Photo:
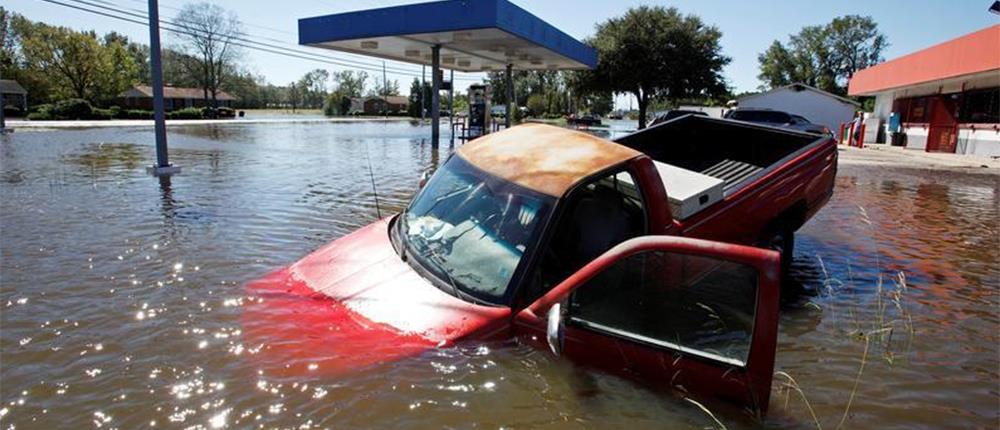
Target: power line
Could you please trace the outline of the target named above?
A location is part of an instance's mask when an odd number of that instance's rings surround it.
[[[377,65],[350,60],[334,58],[327,55],[323,55],[297,49],[290,48],[257,41],[237,36],[229,36],[230,39],[245,43],[249,43],[261,46],[265,48],[274,49],[289,50],[297,54],[310,56],[320,58],[347,67],[367,67],[372,71],[376,72],[380,71]],[[96,7],[116,13],[128,15],[138,18],[144,19],[148,21],[148,16],[144,13],[137,13],[100,5],[84,0],[67,0],[74,3],[86,5],[92,7]],[[179,27],[183,34],[189,34],[192,32],[199,32],[199,30],[187,27],[182,23],[161,19],[161,23],[165,23],[174,27]],[[398,68],[389,68],[396,73],[403,74],[414,74],[417,72]],[[164,28],[170,31],[170,28]]]
[[[375,73],[382,71],[376,66],[369,64],[326,56],[238,37],[232,37],[230,43],[243,48],[305,60],[330,64],[344,67],[361,69]],[[68,0],[78,4],[69,4],[55,0],[39,0],[45,2],[110,18],[142,25],[148,25],[148,16],[141,13],[135,13],[100,5],[81,0]],[[198,38],[197,30],[187,29],[182,25],[169,21],[160,20],[171,26],[163,26],[165,30]],[[392,68],[394,74],[411,77],[416,77],[417,72]],[[78,5],[81,4],[106,10],[113,13],[105,12]],[[469,81],[478,81],[478,78],[460,78]],[[128,16],[145,19],[145,21],[133,19]],[[104,1],[105,5],[111,3]],[[115,15],[122,14],[126,16]]]

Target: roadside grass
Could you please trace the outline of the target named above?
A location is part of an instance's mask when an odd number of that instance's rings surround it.
[[[829,312],[835,327],[846,324],[839,318],[846,312],[849,326],[840,328],[846,337],[864,344],[857,371],[843,410],[835,429],[844,428],[853,406],[873,349],[887,365],[893,366],[909,355],[915,330],[908,298],[909,288],[905,272],[897,271],[891,275],[892,286],[886,286],[886,275],[879,258],[881,252],[876,245],[875,266],[877,274],[874,293],[870,300],[851,304],[840,310],[833,300],[824,306],[811,301],[808,306]],[[782,378],[777,389],[779,395],[784,394],[784,409],[789,410],[791,394],[795,392],[808,412],[815,427],[820,430],[824,428],[821,420],[798,381],[789,372],[778,370],[774,376]],[[856,289],[859,285],[848,263],[846,281],[832,276],[821,256],[816,256],[823,275],[821,294],[831,299],[841,290]],[[871,229],[873,225],[866,210],[859,206],[859,219]]]

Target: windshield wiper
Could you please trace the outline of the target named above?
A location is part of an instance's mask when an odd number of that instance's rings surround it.
[[[441,260],[440,256],[434,251],[430,244],[425,242],[425,249],[432,255],[425,255],[421,254],[424,260],[432,264],[437,270],[445,276],[452,291],[452,295],[460,298],[467,297],[471,298],[472,297],[465,293],[459,288],[458,288],[454,279],[451,275],[449,270],[437,260]],[[474,298],[471,299],[474,301],[479,301]]]

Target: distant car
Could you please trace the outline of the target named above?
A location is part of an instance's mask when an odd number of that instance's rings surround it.
[[[689,110],[671,110],[666,113],[655,118],[650,125],[655,125],[686,115],[690,115],[709,116],[705,112]]]
[[[768,125],[823,135],[828,135],[833,136],[831,130],[823,125],[815,124],[802,116],[776,110],[752,108],[738,108],[725,114],[724,118]]]
[[[579,116],[572,114],[566,118],[567,124],[571,125],[584,126],[601,126],[602,124],[600,117],[590,114],[586,114]]]

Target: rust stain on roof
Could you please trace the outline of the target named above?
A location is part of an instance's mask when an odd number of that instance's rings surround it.
[[[457,152],[461,157],[482,170],[530,189],[559,198],[575,184],[594,173],[640,155],[641,153],[621,145],[585,133],[543,124],[525,124],[477,139],[461,147]]]

